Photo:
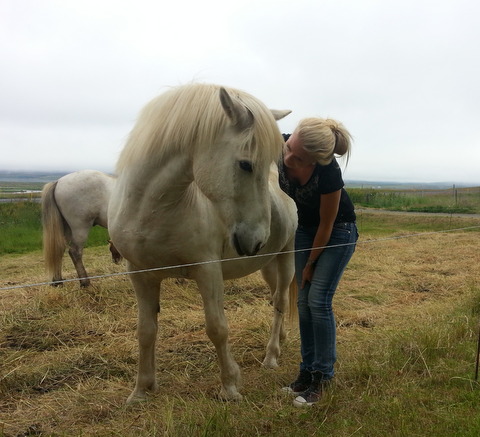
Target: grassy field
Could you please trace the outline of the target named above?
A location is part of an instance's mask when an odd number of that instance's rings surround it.
[[[296,375],[299,358],[299,337],[297,327],[291,326],[282,350],[281,367],[273,372],[260,367],[272,315],[266,287],[258,274],[226,283],[225,306],[229,321],[232,350],[243,371],[243,402],[223,403],[216,399],[219,381],[215,352],[205,333],[202,306],[195,283],[180,284],[167,280],[162,290],[159,338],[157,346],[157,372],[160,391],[143,404],[126,407],[124,403],[133,387],[137,364],[136,303],[127,277],[119,276],[95,280],[90,288],[82,290],[75,281],[59,289],[41,285],[0,291],[0,436],[332,436],[480,436],[480,384],[474,377],[480,313],[480,220],[474,218],[389,215],[360,212],[358,222],[361,235],[358,247],[339,287],[334,303],[338,328],[338,357],[336,383],[317,407],[304,410],[292,407],[292,399],[279,390]],[[45,278],[41,251],[37,249],[24,254],[1,254],[0,288],[42,282]],[[85,249],[85,266],[92,275],[121,272],[123,267],[112,264],[105,243]],[[65,256],[65,277],[74,279],[76,271]],[[476,226],[468,230],[453,230]]]
[[[348,191],[353,202],[358,206],[399,211],[443,213],[480,213],[480,187],[460,188],[451,187],[453,189],[435,190],[429,190],[425,189],[421,190],[401,190],[349,188]]]
[[[457,188],[453,187],[449,189],[389,189],[346,187],[354,203],[359,207],[376,208],[399,211],[445,213],[473,213],[480,214],[480,187],[466,187]],[[0,199],[16,199],[39,200],[43,182],[0,182]]]
[[[44,182],[23,182],[17,181],[13,182],[7,181],[0,181],[0,193],[7,193],[23,191],[39,191],[43,188]]]
[[[42,242],[41,208],[38,202],[23,201],[25,202],[10,202],[0,203],[0,226],[1,230],[0,241],[0,255],[5,254],[22,254],[41,249]],[[96,226],[90,232],[89,238],[87,242],[87,247],[104,245],[108,239],[108,232],[103,228]]]
[[[480,187],[472,187],[444,190],[388,190],[353,188],[348,189],[349,194],[357,207],[372,208],[394,211],[415,212],[426,212],[450,214],[466,213],[471,214],[480,214]],[[26,190],[40,190],[43,184],[37,183],[0,182],[0,199],[21,198],[28,198],[26,202],[8,202],[0,203],[0,225],[2,229],[2,235],[0,239],[0,254],[9,253],[26,253],[41,248],[41,231],[39,193],[12,194],[11,191]],[[104,229],[95,226],[92,230],[87,246],[103,245],[108,237]],[[384,233],[390,233],[392,229],[387,218],[380,226]],[[415,221],[410,219],[410,228],[415,228]]]
[[[12,182],[0,181],[0,199],[17,199],[38,200],[41,195],[40,191],[42,190],[44,183],[40,182]]]

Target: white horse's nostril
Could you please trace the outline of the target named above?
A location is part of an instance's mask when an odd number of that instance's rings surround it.
[[[245,252],[243,250],[241,245],[237,234],[235,232],[233,236],[233,241],[236,252],[237,250],[238,255],[243,256],[245,255]]]
[[[241,225],[237,227],[237,229],[232,236],[232,242],[235,249],[239,256],[251,256],[256,255],[259,251],[265,244],[265,240],[259,237],[257,233],[253,232],[249,227],[248,229],[245,225]]]

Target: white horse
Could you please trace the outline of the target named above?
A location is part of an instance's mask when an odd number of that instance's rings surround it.
[[[86,287],[91,284],[82,260],[83,249],[90,230],[95,224],[107,228],[107,206],[115,181],[114,177],[95,170],[83,170],[66,175],[55,181],[45,185],[42,191],[43,250],[47,270],[52,279],[53,285],[61,285],[62,277],[62,262],[65,249],[69,245],[69,253],[79,277],[81,286]],[[112,260],[116,263],[120,262],[121,256],[110,242],[110,249],[112,256]]]
[[[167,277],[191,278],[196,281],[203,300],[207,334],[215,346],[218,356],[222,383],[220,398],[239,399],[240,370],[230,351],[228,343],[228,331],[223,302],[224,280],[245,276],[260,269],[272,292],[274,311],[274,321],[263,364],[267,367],[277,367],[283,319],[288,305],[288,290],[294,274],[293,243],[297,220],[296,209],[292,200],[279,188],[276,162],[280,156],[283,140],[275,121],[291,111],[270,111],[259,101],[247,93],[214,85],[191,84],[169,90],[149,103],[142,112],[117,163],[118,180],[112,193],[108,214],[110,236],[120,253],[126,258],[129,271],[144,270],[129,275],[137,296],[138,309],[139,368],[135,387],[127,402],[145,399],[148,391],[156,391],[155,350],[161,281]]]

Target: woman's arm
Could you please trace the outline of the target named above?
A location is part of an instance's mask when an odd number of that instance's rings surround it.
[[[306,282],[310,282],[312,278],[314,270],[314,266],[319,257],[330,238],[334,223],[338,212],[341,194],[341,190],[336,191],[328,194],[322,194],[320,204],[320,223],[315,236],[312,249],[306,265],[303,271],[301,288],[303,288]]]

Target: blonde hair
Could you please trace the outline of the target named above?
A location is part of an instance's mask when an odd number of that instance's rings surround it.
[[[332,119],[312,118],[301,119],[295,131],[303,145],[304,149],[311,154],[318,163],[322,165],[329,165],[333,159],[335,154],[341,156],[345,155],[348,163],[351,150],[351,135],[342,123]]]

